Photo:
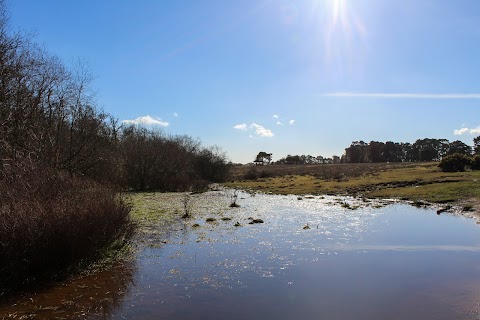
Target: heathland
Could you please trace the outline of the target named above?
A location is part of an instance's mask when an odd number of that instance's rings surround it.
[[[480,171],[452,172],[443,172],[439,167],[437,162],[416,163],[374,163],[340,164],[297,165],[235,166],[232,181],[226,184],[230,187],[246,189],[278,194],[324,194],[347,195],[369,198],[395,198],[403,200],[420,201],[436,203],[455,203],[466,206],[474,206],[480,198]]]

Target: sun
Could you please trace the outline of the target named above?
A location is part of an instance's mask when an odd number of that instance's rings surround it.
[[[331,9],[332,13],[331,14],[332,18],[332,22],[335,24],[339,22],[345,21],[346,17],[347,4],[347,0],[330,0],[331,2]]]
[[[322,23],[318,26],[320,36],[323,40],[322,48],[324,60],[324,65],[336,76],[345,76],[351,73],[357,67],[361,64],[360,57],[365,48],[367,31],[362,21],[356,14],[353,6],[354,2],[347,0],[313,0],[315,11],[313,14],[314,20],[317,19]]]

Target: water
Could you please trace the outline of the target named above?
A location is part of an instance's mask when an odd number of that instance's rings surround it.
[[[435,209],[419,209],[402,203],[375,208],[379,203],[365,203],[348,198],[321,197],[299,200],[293,196],[241,195],[240,207],[221,211],[211,208],[226,207],[229,199],[221,191],[202,196],[202,201],[198,200],[195,219],[179,223],[166,239],[158,237],[142,243],[135,262],[130,265],[120,265],[115,270],[80,278],[20,299],[0,308],[0,315],[13,317],[30,316],[38,318],[159,319],[426,319],[479,319],[480,285],[480,230],[473,219],[444,214],[437,216]],[[263,218],[264,224],[249,224],[249,218]],[[340,205],[346,202],[352,207],[363,205],[354,211]],[[218,220],[213,223],[205,222],[208,216]],[[199,228],[191,228],[194,223],[200,224]],[[233,226],[238,221],[242,226]]]

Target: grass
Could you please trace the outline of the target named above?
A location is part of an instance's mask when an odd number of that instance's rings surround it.
[[[423,163],[385,164],[351,164],[299,166],[287,166],[287,168],[277,168],[283,166],[266,166],[257,170],[268,170],[272,177],[260,178],[253,180],[237,180],[225,184],[230,187],[253,190],[278,194],[335,194],[361,196],[372,198],[396,198],[413,201],[421,199],[425,201],[437,203],[457,202],[472,198],[480,199],[480,171],[450,173],[442,172],[438,167],[438,163]],[[236,177],[241,178],[241,171],[237,168]]]

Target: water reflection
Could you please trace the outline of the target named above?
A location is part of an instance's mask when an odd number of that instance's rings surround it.
[[[195,218],[174,224],[166,234],[153,225],[139,240],[139,249],[135,265],[80,279],[35,295],[32,302],[26,297],[16,305],[0,309],[0,314],[36,314],[37,318],[62,317],[77,317],[113,319],[318,319],[478,319],[480,293],[480,230],[473,220],[446,214],[439,217],[434,209],[420,209],[401,204],[386,205],[382,202],[365,202],[351,198],[316,197],[300,200],[293,196],[274,196],[241,194],[240,208],[228,209],[228,195],[219,192],[206,194],[196,199]],[[252,218],[265,220],[263,224],[249,224]],[[207,222],[212,216],[217,220]]]
[[[137,268],[135,262],[126,262],[117,264],[110,269],[95,274],[76,277],[56,286],[39,291],[35,293],[25,294],[21,298],[12,299],[0,307],[0,318],[4,319],[73,319],[78,318],[105,319],[110,319],[113,313],[124,304],[124,299],[133,284],[134,276]]]

